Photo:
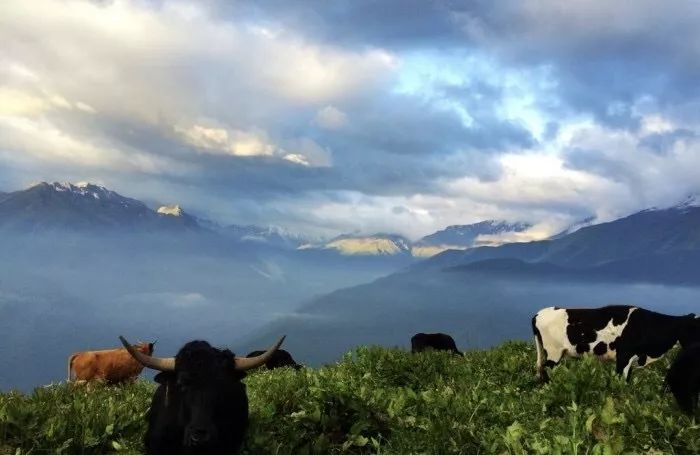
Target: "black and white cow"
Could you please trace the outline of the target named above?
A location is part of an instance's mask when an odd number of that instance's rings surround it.
[[[546,381],[547,377],[545,367],[556,365],[564,356],[578,357],[586,353],[591,353],[602,359],[616,361],[616,371],[628,380],[632,364],[642,367],[658,359],[679,342],[684,347],[700,340],[700,319],[691,314],[684,316],[671,316],[632,306],[616,305],[590,309],[570,309],[551,307],[540,310],[532,319],[532,325],[537,351],[537,371],[540,379]]]

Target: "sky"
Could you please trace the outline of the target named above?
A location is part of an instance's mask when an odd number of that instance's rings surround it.
[[[669,205],[700,189],[700,7],[695,1],[635,2],[532,0],[474,1],[383,0],[295,1],[155,1],[5,0],[0,3],[0,192],[20,189],[40,181],[90,181],[153,204],[180,204],[185,210],[224,223],[275,225],[314,235],[385,232],[399,233],[414,239],[450,225],[493,219],[530,222],[535,226],[523,236],[538,239],[592,215],[602,222],[651,206]]]

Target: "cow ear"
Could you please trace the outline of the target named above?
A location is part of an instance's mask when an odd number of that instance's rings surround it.
[[[154,377],[154,381],[162,385],[172,381],[174,378],[174,374],[171,372],[160,372]]]

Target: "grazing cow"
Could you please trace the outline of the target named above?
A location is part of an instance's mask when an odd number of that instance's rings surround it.
[[[303,367],[296,363],[289,352],[283,349],[278,349],[274,353],[269,360],[265,362],[265,365],[268,370],[284,367],[290,367],[298,370]],[[265,351],[257,350],[249,353],[246,357],[250,358],[252,357],[256,357],[264,353]]]
[[[666,377],[665,382],[673,394],[681,410],[690,416],[694,414],[698,404],[698,399],[700,392],[700,344],[696,343],[683,349],[679,354],[668,371]]]
[[[545,382],[548,378],[544,367],[556,365],[563,356],[577,357],[590,352],[603,360],[616,360],[616,371],[629,380],[632,365],[636,362],[637,366],[642,367],[660,358],[677,343],[686,346],[700,340],[700,320],[693,314],[682,316],[671,316],[632,306],[615,305],[591,309],[568,309],[553,307],[541,309],[532,319],[532,325],[537,351],[537,370],[539,378]]]
[[[174,358],[158,358],[145,355],[130,345],[123,337],[119,338],[132,356],[146,367],[160,371],[154,379],[159,385],[154,394],[148,414],[148,427],[145,437],[146,454],[153,455],[233,454],[238,452],[248,425],[248,403],[245,384],[241,382],[247,370],[264,364],[281,345],[284,337],[260,356],[252,358],[236,357],[231,351],[214,348],[205,341],[192,341],[184,345]]]
[[[125,348],[81,352],[72,354],[68,361],[68,381],[84,382],[95,380],[101,380],[113,384],[134,379],[143,371],[143,366],[133,358]],[[135,349],[144,354],[152,355],[155,343],[147,343],[143,342],[135,345]]]
[[[428,349],[451,351],[456,354],[462,355],[460,351],[457,350],[454,339],[449,335],[442,333],[416,333],[411,339],[411,352],[414,353],[422,352]]]

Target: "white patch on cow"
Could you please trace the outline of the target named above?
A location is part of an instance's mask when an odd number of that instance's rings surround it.
[[[575,345],[570,344],[566,329],[569,325],[567,309],[550,307],[541,310],[536,314],[535,325],[540,333],[545,359],[540,359],[539,348],[538,352],[538,369],[544,364],[544,360],[548,360],[557,363],[565,356],[580,357]],[[618,325],[613,324],[612,317],[604,327],[596,332],[596,339],[590,344],[587,353],[591,353],[597,344],[601,342],[606,344],[606,353],[598,358],[609,360],[616,360],[616,351],[610,348],[610,344],[620,336],[626,327],[630,316],[637,308],[632,306],[629,311],[627,317],[623,323]]]
[[[546,355],[546,359],[558,363],[561,357],[572,350],[575,354],[575,347],[570,344],[566,333],[566,329],[568,324],[568,317],[565,309],[556,309],[552,306],[539,311],[536,316],[535,325],[539,331],[542,342],[542,347]]]
[[[591,353],[596,345],[601,342],[605,343],[607,348],[606,353],[603,355],[598,357],[604,360],[616,360],[616,351],[610,348],[610,344],[621,335],[628,323],[630,316],[637,308],[633,306],[628,313],[626,320],[621,325],[614,325],[612,318],[604,328],[596,332],[596,340],[590,344]]]
[[[639,357],[635,354],[630,359],[628,363],[623,370],[623,376],[626,380],[627,379],[629,374],[630,368],[632,367],[633,363],[637,361]]]

